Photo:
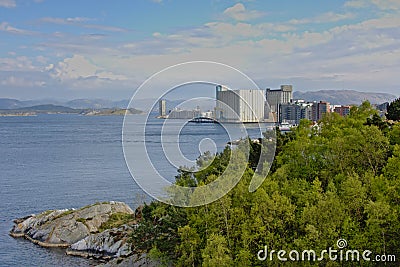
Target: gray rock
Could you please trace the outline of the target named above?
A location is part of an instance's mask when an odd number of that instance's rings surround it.
[[[67,254],[72,255],[77,255],[89,257],[90,256],[105,256],[114,257],[129,256],[132,252],[130,247],[128,243],[129,235],[133,228],[126,225],[119,227],[120,228],[109,229],[97,234],[92,234],[77,242],[71,245],[69,249],[67,250]]]
[[[160,263],[156,261],[149,259],[146,254],[135,254],[125,258],[119,258],[111,260],[109,262],[102,264],[96,266],[98,267],[153,267],[160,266]]]
[[[99,203],[76,210],[59,210],[47,211],[37,215],[28,216],[14,221],[15,223],[9,235],[16,237],[24,237],[35,243],[45,247],[67,247],[87,237],[92,233],[97,233],[100,227],[103,223],[107,222],[111,215],[115,213],[121,213],[134,214],[134,211],[124,203],[120,202],[111,202],[107,203]]]

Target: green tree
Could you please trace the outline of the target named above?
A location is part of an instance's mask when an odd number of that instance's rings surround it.
[[[204,196],[201,186],[216,180],[226,169],[229,162],[235,166],[249,155],[249,163],[239,183],[226,195],[213,203],[194,208],[178,208],[155,202],[145,206],[142,220],[132,236],[133,247],[137,250],[172,259],[175,266],[257,266],[265,264],[257,260],[256,253],[266,245],[270,249],[309,249],[322,250],[335,245],[338,238],[346,238],[351,249],[370,250],[376,253],[394,254],[400,258],[400,123],[390,125],[383,121],[369,102],[364,102],[360,107],[353,107],[349,116],[341,117],[336,114],[327,114],[315,128],[307,121],[302,121],[298,127],[290,133],[266,133],[260,145],[253,144],[248,155],[241,150],[241,145],[236,149],[227,149],[215,156],[205,153],[198,161],[198,166],[208,166],[196,174],[183,170],[176,176],[178,184],[196,187],[193,199]],[[256,166],[259,156],[261,160],[267,159],[264,155],[275,151],[267,146],[275,137],[277,142],[275,160],[268,175]],[[248,191],[253,175],[266,180],[253,194]],[[321,266],[340,266],[344,263],[321,262]],[[233,177],[239,169],[235,167],[226,173],[227,177]],[[281,262],[276,259],[269,266],[280,266]],[[304,263],[305,267],[315,263]]]
[[[195,229],[191,228],[189,225],[185,225],[185,226],[178,229],[178,231],[180,238],[180,242],[177,246],[177,251],[180,255],[180,256],[177,262],[177,266],[183,266],[181,267],[192,266],[196,266],[199,264],[200,256],[198,252],[198,248],[200,244],[200,238],[198,234]]]
[[[224,236],[216,234],[211,234],[207,241],[206,247],[202,251],[203,262],[202,266],[207,267],[213,267],[218,266],[225,267],[233,266],[233,261],[230,255],[230,251],[228,248],[226,240]]]
[[[393,125],[392,124],[391,130],[389,132],[388,137],[390,141],[391,144],[394,145],[396,144],[400,145],[400,123],[398,123]]]
[[[388,105],[386,117],[390,120],[399,121],[400,119],[400,98],[399,98],[395,100]]]

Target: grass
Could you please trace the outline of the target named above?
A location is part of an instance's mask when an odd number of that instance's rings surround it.
[[[85,224],[86,223],[86,219],[82,218],[75,219],[77,220],[75,221],[80,222]]]
[[[46,216],[53,212],[55,210],[49,210],[45,211],[41,213],[36,217],[40,218]]]
[[[126,224],[130,223],[134,221],[134,216],[131,214],[124,213],[120,212],[112,214],[109,218],[108,221],[104,222],[99,228],[99,232],[101,232],[108,229],[116,228],[124,224]]]
[[[53,221],[59,218],[66,216],[75,212],[76,210],[71,209],[69,210],[68,210],[54,217]]]

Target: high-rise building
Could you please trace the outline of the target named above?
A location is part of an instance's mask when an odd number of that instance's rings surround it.
[[[280,89],[273,89],[267,88],[266,91],[266,99],[270,109],[266,109],[265,112],[266,118],[273,119],[274,121],[278,121],[281,113],[280,108],[282,104],[289,104],[293,97],[293,89],[292,85],[281,85]],[[269,118],[269,114],[273,116],[273,118]]]
[[[325,115],[325,114],[330,112],[330,106],[329,102],[321,101],[318,104],[318,120],[321,120]]]
[[[317,121],[321,120],[324,116],[325,114],[330,112],[330,103],[325,101],[322,101],[318,102],[314,102],[312,108],[312,119],[313,121]]]
[[[161,117],[165,117],[166,115],[166,100],[162,99],[160,100],[159,101],[159,116]]]
[[[339,114],[339,115],[344,117],[345,116],[349,115],[350,113],[350,111],[351,107],[349,106],[337,106],[339,107],[335,107],[334,112]]]
[[[264,120],[264,110],[265,100],[263,91],[258,89],[252,90],[230,90],[226,87],[219,84],[216,88],[216,97],[217,101],[215,111],[215,116],[217,120],[225,121],[238,122],[260,122]]]
[[[297,100],[287,104],[281,104],[280,107],[280,114],[279,121],[280,123],[285,122],[287,122],[293,125],[297,125],[299,124],[301,119],[305,119],[312,120],[312,107],[313,103],[307,103],[303,100]]]

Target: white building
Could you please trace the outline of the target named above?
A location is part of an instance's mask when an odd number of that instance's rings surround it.
[[[217,101],[216,105],[215,114],[216,119],[221,121],[236,122],[243,122],[247,123],[256,122],[260,122],[264,120],[264,113],[265,99],[263,91],[258,89],[252,90],[230,90],[226,87],[219,84],[216,88],[216,97]]]
[[[166,100],[162,99],[160,100],[159,101],[159,116],[161,117],[165,117],[166,115]]]

